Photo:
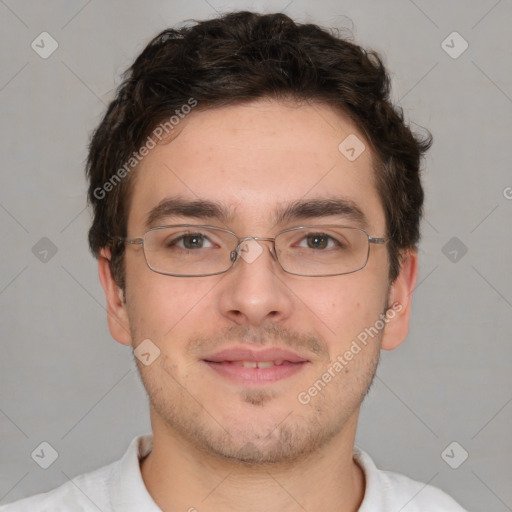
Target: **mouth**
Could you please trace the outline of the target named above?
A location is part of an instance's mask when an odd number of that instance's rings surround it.
[[[209,368],[222,377],[244,385],[255,385],[275,382],[289,377],[299,372],[310,363],[308,359],[290,351],[278,349],[267,349],[258,351],[244,348],[233,348],[224,350],[208,356],[202,360]]]

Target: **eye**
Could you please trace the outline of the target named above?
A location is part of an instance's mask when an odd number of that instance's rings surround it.
[[[197,233],[187,233],[173,239],[167,244],[169,247],[176,246],[183,249],[190,250],[208,248],[213,247],[212,243],[205,234]]]
[[[330,249],[335,248],[340,246],[340,244],[337,240],[330,236],[324,233],[313,233],[305,236],[302,241],[299,245],[301,247],[306,247],[310,249],[320,250],[325,249]]]

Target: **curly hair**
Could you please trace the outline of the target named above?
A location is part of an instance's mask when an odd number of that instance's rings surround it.
[[[123,80],[98,127],[92,134],[86,168],[89,183],[88,200],[93,209],[93,219],[89,234],[91,252],[97,257],[101,248],[108,247],[112,250],[111,268],[117,284],[124,290],[124,246],[113,243],[114,237],[126,237],[126,232],[133,174],[126,171],[126,164],[158,125],[193,99],[197,110],[252,101],[260,98],[287,99],[322,102],[349,116],[364,136],[372,151],[376,187],[384,209],[389,242],[389,281],[394,281],[399,272],[403,248],[417,248],[424,195],[420,177],[421,158],[433,142],[430,133],[423,137],[414,134],[405,122],[402,109],[392,104],[390,98],[390,80],[380,56],[314,24],[299,24],[282,13],[266,14],[238,11],[177,29],[169,28],[154,37],[123,75]]]

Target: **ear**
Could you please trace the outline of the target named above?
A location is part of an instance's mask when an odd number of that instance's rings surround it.
[[[123,299],[123,290],[117,285],[112,274],[110,262],[111,260],[111,251],[107,248],[102,248],[98,257],[98,268],[99,278],[106,297],[107,309],[107,317],[109,330],[113,338],[120,343],[126,345],[131,345],[131,338],[128,315],[125,303]]]
[[[417,251],[413,249],[407,249],[402,255],[400,270],[399,274],[390,287],[389,300],[388,304],[390,305],[387,316],[389,320],[385,327],[381,345],[383,350],[392,350],[399,346],[405,339],[408,334],[412,299],[412,294],[417,280],[418,270],[418,258]]]

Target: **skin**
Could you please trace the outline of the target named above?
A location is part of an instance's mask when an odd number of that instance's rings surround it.
[[[342,276],[313,278],[286,274],[275,261],[267,243],[262,243],[263,252],[252,264],[240,259],[229,272],[215,276],[188,278],[163,276],[148,269],[141,246],[126,246],[126,302],[110,271],[108,248],[101,251],[98,273],[107,298],[109,329],[117,342],[135,347],[147,337],[159,348],[160,356],[148,367],[136,360],[149,397],[155,449],[141,464],[142,477],[149,492],[162,510],[235,511],[357,511],[364,495],[364,475],[352,458],[359,408],[375,373],[381,349],[392,350],[404,340],[408,331],[411,295],[417,278],[417,253],[412,250],[404,251],[400,275],[391,285],[388,279],[389,264],[386,245],[371,245],[369,261],[363,270]],[[161,224],[212,224],[232,230],[239,236],[272,237],[284,228],[305,224],[337,223],[352,224],[340,216],[312,218],[276,225],[272,216],[278,207],[299,199],[342,197],[354,201],[366,214],[370,236],[386,237],[385,215],[375,186],[371,152],[367,149],[352,163],[337,149],[341,141],[351,133],[365,139],[348,119],[325,104],[298,104],[264,100],[192,113],[180,123],[180,133],[171,143],[158,145],[142,161],[136,175],[128,222],[128,237],[143,236],[145,215],[165,197],[217,200],[232,208],[236,215],[229,220],[173,218]],[[207,369],[200,358],[211,350],[237,346],[286,347],[306,355],[310,362],[296,375],[257,388],[236,384]],[[382,331],[306,405],[299,403],[297,395],[310,387],[365,328],[374,325],[380,314],[394,302],[402,306]]]

